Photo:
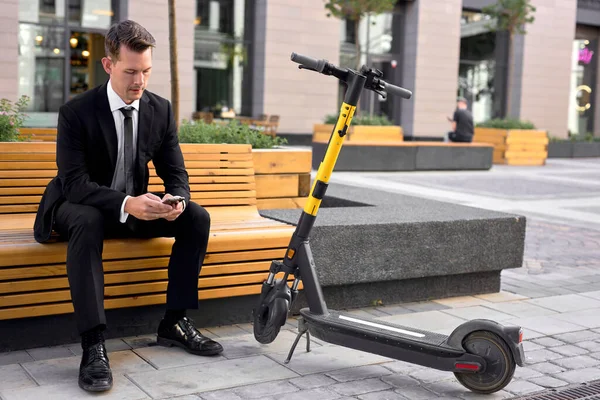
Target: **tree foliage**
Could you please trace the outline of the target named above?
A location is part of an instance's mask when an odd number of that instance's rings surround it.
[[[333,16],[340,19],[348,19],[354,21],[360,21],[365,16],[370,13],[375,15],[392,11],[397,0],[326,0],[325,8],[329,11],[327,15],[329,17]]]
[[[490,28],[496,31],[508,31],[511,36],[517,33],[522,34],[526,34],[526,25],[534,22],[535,18],[534,15],[536,8],[531,4],[531,0],[498,0],[497,3],[483,8],[481,12],[497,20],[496,26]]]

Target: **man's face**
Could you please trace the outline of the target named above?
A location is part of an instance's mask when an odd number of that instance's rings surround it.
[[[152,62],[152,48],[147,49],[141,53],[135,52],[126,47],[121,44],[119,58],[120,59],[116,60],[109,57],[104,57],[101,61],[106,72],[110,75],[112,88],[121,98],[126,104],[130,104],[134,101],[141,98],[143,92],[146,88],[151,74]]]

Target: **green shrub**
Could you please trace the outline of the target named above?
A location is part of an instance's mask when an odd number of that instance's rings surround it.
[[[24,95],[14,104],[9,100],[4,98],[0,100],[0,142],[11,142],[18,141],[19,128],[21,128],[26,116],[23,112],[29,101],[29,97]]]
[[[379,116],[375,115],[372,116],[366,115],[365,116],[355,115],[352,120],[351,125],[359,125],[382,126],[390,126],[394,124],[390,121],[388,117],[384,115]],[[338,114],[333,114],[325,116],[324,124],[335,124],[338,118]]]
[[[550,137],[549,141],[552,143],[578,142],[600,142],[600,137],[596,136],[592,133],[588,133],[584,135],[582,134],[573,134],[569,132],[569,138],[564,138]]]
[[[485,128],[510,129],[524,129],[531,130],[536,129],[533,123],[527,121],[523,121],[516,119],[505,118],[507,119],[491,119],[487,121],[479,123],[475,126]]]
[[[257,130],[253,129],[246,125],[241,124],[237,121],[233,121],[226,125],[208,124],[202,121],[186,121],[184,120],[180,126],[179,131],[179,139],[181,143],[209,143],[220,144],[224,143],[231,144],[251,144],[254,149],[269,148],[281,145],[288,144],[286,139],[266,135]]]

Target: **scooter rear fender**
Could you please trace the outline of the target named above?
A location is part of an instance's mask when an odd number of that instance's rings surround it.
[[[466,322],[457,327],[450,335],[447,340],[448,345],[455,348],[463,348],[463,340],[470,334],[477,331],[488,331],[497,334],[500,338],[504,340],[511,351],[517,365],[524,366],[524,354],[522,342],[522,328],[517,326],[505,326],[491,320],[483,319],[474,319]]]

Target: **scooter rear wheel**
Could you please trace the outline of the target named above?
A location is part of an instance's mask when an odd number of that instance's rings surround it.
[[[477,331],[468,335],[463,342],[463,346],[467,352],[478,355],[484,358],[487,364],[485,370],[481,372],[470,373],[456,372],[455,375],[458,381],[465,387],[474,392],[484,394],[489,394],[494,393],[502,389],[512,380],[516,366],[513,355],[505,342],[497,334],[487,331]]]

